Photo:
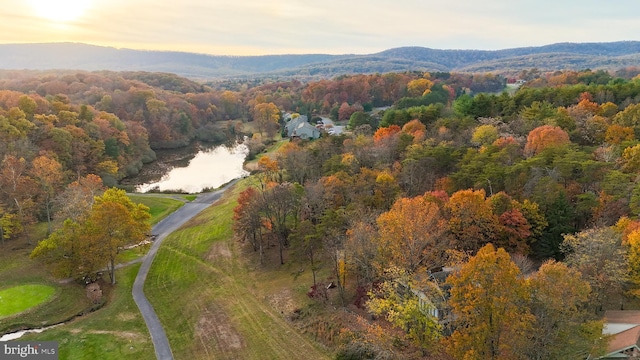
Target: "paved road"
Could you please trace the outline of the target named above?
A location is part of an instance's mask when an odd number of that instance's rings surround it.
[[[145,257],[133,285],[132,293],[134,300],[141,312],[150,333],[155,350],[157,359],[162,360],[170,360],[174,358],[165,332],[152,306],[144,294],[143,289],[146,278],[154,258],[160,246],[163,239],[193,217],[219,199],[225,191],[238,180],[234,180],[218,191],[200,194],[195,201],[187,203],[153,227],[152,233],[156,238],[149,251]]]

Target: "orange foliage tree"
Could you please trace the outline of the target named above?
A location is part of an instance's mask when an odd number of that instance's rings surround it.
[[[459,250],[471,251],[474,252],[484,245],[491,242],[495,241],[498,235],[499,227],[499,220],[493,213],[490,205],[485,198],[485,193],[482,188],[481,190],[462,190],[452,194],[446,206],[449,212],[449,226],[452,238],[452,245]]]
[[[390,138],[401,131],[401,128],[397,125],[390,125],[392,126],[379,128],[375,133],[374,136],[374,141],[376,144]]]
[[[569,144],[570,140],[568,134],[563,130],[560,127],[548,125],[544,125],[533,129],[528,135],[524,153],[530,156],[535,155],[547,148],[555,146],[559,146]]]
[[[607,128],[605,135],[605,141],[610,144],[619,144],[624,141],[634,140],[635,136],[633,127],[627,127],[614,124]]]
[[[426,131],[426,127],[420,120],[414,119],[405,124],[402,128],[402,132],[411,135],[414,143],[418,143],[424,140]]]
[[[377,220],[379,231],[378,247],[379,258],[383,264],[382,267],[397,266],[411,273],[415,272],[419,266],[434,266],[444,250],[441,242],[446,231],[447,225],[439,207],[429,196],[420,196],[412,198],[401,198],[397,200],[389,211],[380,215]]]

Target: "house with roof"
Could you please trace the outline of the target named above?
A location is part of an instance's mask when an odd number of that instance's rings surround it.
[[[449,286],[445,284],[447,277],[453,272],[453,268],[447,267],[438,267],[423,273],[415,274],[418,283],[422,284],[419,288],[411,287],[408,284],[401,282],[400,283],[404,291],[409,290],[413,295],[417,297],[419,310],[426,315],[431,316],[447,329],[450,325],[452,317],[450,311],[446,307],[446,300],[449,296]]]
[[[296,117],[289,117],[290,119],[285,125],[285,135],[290,138],[311,139],[316,139],[320,137],[320,130],[315,127],[308,122],[308,117],[304,115],[300,115]],[[285,119],[287,118],[285,115]]]
[[[614,359],[640,359],[640,346],[638,345],[640,341],[640,310],[607,310],[604,315],[605,323],[602,334],[610,336],[610,339],[607,350],[607,354],[599,359],[607,360]]]

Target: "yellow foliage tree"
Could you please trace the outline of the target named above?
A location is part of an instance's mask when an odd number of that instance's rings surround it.
[[[433,85],[433,82],[427,78],[420,78],[422,79],[411,80],[407,85],[407,91],[410,96],[415,97],[423,96],[428,94],[432,91],[430,90]]]
[[[487,145],[491,144],[498,139],[498,130],[495,126],[491,125],[481,125],[477,127],[472,136],[472,142],[477,145]]]
[[[640,297],[640,230],[635,230],[627,235],[628,253],[629,275],[629,279],[632,284],[634,288],[629,292],[635,296]]]
[[[521,350],[526,344],[526,335],[533,321],[533,317],[525,305],[529,299],[527,287],[518,267],[512,262],[508,253],[500,248],[496,250],[493,245],[489,244],[479,250],[476,256],[472,257],[456,272],[450,276],[447,282],[452,286],[450,302],[454,318],[455,330],[446,341],[448,351],[455,359],[517,359],[524,358]]]
[[[96,197],[88,217],[80,222],[75,222],[69,219],[65,221],[64,226],[39,243],[31,254],[31,258],[39,258],[52,267],[54,274],[61,277],[70,276],[78,278],[84,276],[90,276],[106,265],[109,271],[112,284],[115,284],[115,258],[125,245],[138,243],[146,238],[151,228],[149,222],[150,216],[148,207],[144,205],[133,203],[123,190],[113,188],[106,190],[102,196]]]
[[[530,331],[530,338],[527,353],[529,359],[567,359],[572,358],[579,354],[589,354],[593,357],[604,355],[608,339],[602,336],[603,321],[591,321],[586,306],[591,289],[588,283],[582,279],[582,274],[562,263],[551,260],[543,264],[538,271],[527,280],[531,294],[531,312],[535,316],[534,331]]]
[[[261,134],[266,131],[272,138],[272,130],[276,124],[277,125],[280,118],[280,112],[278,108],[275,104],[271,103],[258,103],[253,109],[253,116],[258,125],[259,131]]]
[[[392,279],[383,283],[377,292],[369,294],[371,298],[367,303],[369,311],[377,315],[382,315],[395,326],[405,331],[409,340],[421,349],[424,355],[437,345],[437,340],[441,337],[442,327],[435,316],[431,313],[433,304],[427,303],[421,303],[417,290],[409,276],[401,270],[393,269],[395,273]]]

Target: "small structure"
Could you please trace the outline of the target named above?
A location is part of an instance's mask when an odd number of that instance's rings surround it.
[[[640,359],[640,349],[639,345],[640,337],[640,310],[610,310],[605,312],[605,323],[602,334],[611,336],[608,346],[607,355],[598,359]]]
[[[92,282],[86,286],[86,294],[89,299],[95,304],[99,303],[102,298],[103,293],[98,283],[96,282]]]

